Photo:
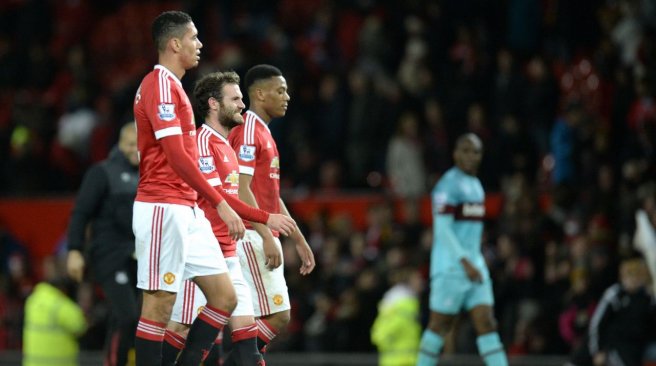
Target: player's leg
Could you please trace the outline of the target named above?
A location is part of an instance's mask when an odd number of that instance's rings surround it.
[[[228,269],[215,236],[209,223],[201,209],[195,207],[193,211],[195,219],[189,238],[190,249],[186,257],[185,278],[192,278],[204,294],[207,303],[191,326],[185,346],[178,358],[177,364],[197,366],[208,354],[218,334],[227,322],[237,303],[235,291],[228,273]]]
[[[161,364],[162,345],[166,325],[169,320],[172,308],[183,277],[185,253],[184,239],[187,234],[189,222],[193,217],[188,207],[178,205],[135,202],[133,217],[133,228],[135,235],[135,251],[138,263],[137,278],[137,287],[143,290],[143,295],[141,313],[137,326],[135,342],[136,366],[150,365],[157,366]]]
[[[497,331],[497,322],[494,316],[493,307],[494,300],[492,290],[491,282],[489,279],[473,285],[468,295],[466,307],[469,311],[473,324],[478,336],[476,341],[479,353],[487,366],[508,366],[508,360],[504,348]]]
[[[239,261],[237,257],[226,258],[226,260],[229,270],[238,299],[238,303],[229,322],[231,333],[232,351],[226,357],[224,366],[237,365],[250,365],[254,366],[263,364],[263,358],[258,349],[257,342],[258,329],[255,323],[253,306],[250,289],[244,278]]]
[[[258,347],[263,354],[266,347],[289,322],[290,318],[290,304],[288,291],[285,279],[283,265],[271,271],[266,266],[266,260],[264,255],[262,238],[253,230],[247,230],[244,239],[238,242],[237,253],[244,273],[244,277],[250,288],[254,311],[258,328]],[[276,237],[276,244],[280,247],[280,241]]]
[[[128,351],[134,344],[134,336],[137,323],[139,317],[137,296],[134,290],[134,283],[130,279],[130,275],[127,269],[121,269],[100,284],[109,302],[112,315],[112,326],[110,335],[107,340],[105,364],[109,366],[123,366],[127,364]]]
[[[205,298],[199,288],[190,280],[185,280],[181,290],[178,295],[172,310],[171,319],[168,323],[164,339],[162,354],[162,366],[170,366],[174,365],[179,353],[184,347],[188,333],[190,327],[197,315],[202,309],[206,302]]]
[[[469,281],[464,279],[447,278],[442,276],[435,276],[431,282],[431,288],[429,302],[430,313],[428,326],[423,332],[420,344],[420,349],[417,361],[417,366],[434,366],[438,364],[440,355],[444,346],[445,338],[454,325],[457,316],[462,306],[464,299],[464,295]]]

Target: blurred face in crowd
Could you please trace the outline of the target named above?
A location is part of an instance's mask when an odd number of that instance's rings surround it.
[[[134,123],[127,124],[121,129],[118,146],[119,149],[132,165],[137,166],[139,163],[138,157],[137,140],[137,132]]]
[[[456,147],[453,155],[455,164],[461,170],[470,175],[476,175],[482,158],[482,141],[474,134],[466,134],[459,138],[456,144]]]
[[[625,290],[629,292],[634,292],[645,285],[648,280],[648,276],[646,267],[643,261],[639,259],[632,260],[628,260],[622,263],[620,267],[620,281]]]

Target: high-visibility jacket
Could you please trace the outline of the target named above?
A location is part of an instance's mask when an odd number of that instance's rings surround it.
[[[47,283],[39,283],[35,288],[32,294],[27,298],[25,306],[25,318],[23,340],[23,366],[71,366],[78,365],[79,347],[78,338],[86,329],[86,320],[80,307],[60,290]]]
[[[372,343],[377,346],[380,366],[410,366],[416,363],[421,335],[421,325],[419,321],[420,304],[416,295],[406,285],[397,285],[388,291],[380,302],[377,316],[371,330]]]

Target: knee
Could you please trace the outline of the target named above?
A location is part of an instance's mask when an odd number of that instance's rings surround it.
[[[449,332],[453,325],[455,319],[454,317],[432,316],[431,317],[427,326],[430,330],[438,334],[443,335]]]
[[[271,324],[275,329],[279,331],[285,328],[291,319],[290,312],[291,311],[288,310],[280,312],[271,315],[265,318],[269,324]]]
[[[237,297],[234,291],[225,293],[220,296],[214,296],[213,301],[209,303],[214,307],[225,311],[229,313],[233,312],[237,305]]]

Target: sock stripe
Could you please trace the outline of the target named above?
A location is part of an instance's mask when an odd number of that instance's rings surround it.
[[[259,332],[259,336],[268,343],[269,342],[275,337],[277,333],[269,323],[264,320],[260,319],[257,319],[256,322]]]
[[[142,318],[141,318],[137,326],[136,337],[154,341],[162,341],[165,333],[165,324],[159,323]]]
[[[486,352],[482,354],[481,353],[481,357],[485,358],[489,356],[500,352],[504,352],[504,350],[503,348],[499,348],[497,349],[493,349]]]
[[[175,348],[179,350],[180,350],[184,347],[186,339],[180,335],[176,333],[169,330],[166,330],[165,334],[164,335],[164,341],[166,342]]]
[[[242,341],[248,339],[256,338],[258,334],[258,329],[256,325],[252,323],[252,325],[236,329],[232,332],[231,337],[233,342],[237,342]]]
[[[218,309],[213,309],[208,305],[206,305],[198,316],[200,318],[206,322],[217,328],[221,329],[228,322],[230,314],[227,313]]]

